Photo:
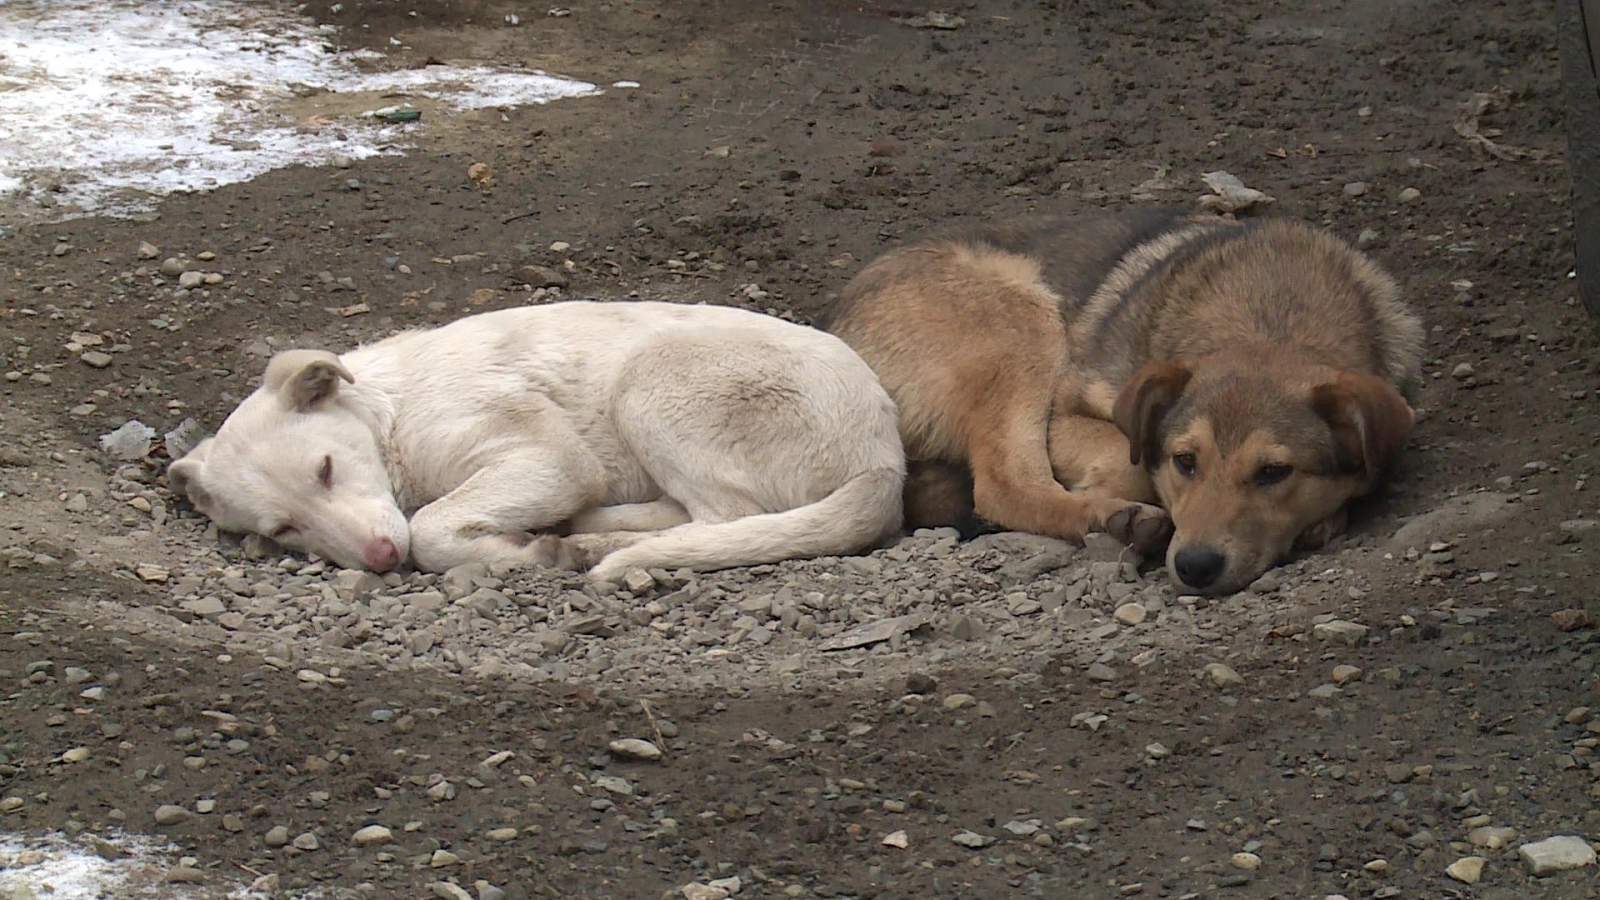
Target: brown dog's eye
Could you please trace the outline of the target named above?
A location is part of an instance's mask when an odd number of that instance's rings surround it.
[[[1174,467],[1179,473],[1185,477],[1192,477],[1195,475],[1197,462],[1194,454],[1190,453],[1180,453],[1172,455],[1172,462]]]
[[[1293,471],[1292,467],[1284,464],[1269,464],[1259,468],[1253,477],[1253,482],[1258,486],[1265,487],[1279,483],[1286,479]]]
[[[318,481],[326,488],[331,488],[333,483],[333,463],[330,455],[324,457],[318,473]]]

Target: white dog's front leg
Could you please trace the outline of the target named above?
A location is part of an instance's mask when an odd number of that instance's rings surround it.
[[[417,568],[438,573],[458,565],[474,562],[549,565],[578,569],[583,565],[557,536],[534,537],[530,532],[548,529],[598,502],[605,492],[603,470],[594,458],[569,448],[563,453],[552,453],[549,458],[498,463],[479,470],[455,490],[418,510],[411,519],[411,556]]]

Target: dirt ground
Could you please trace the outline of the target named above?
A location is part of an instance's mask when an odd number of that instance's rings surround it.
[[[1535,879],[1516,848],[1560,833],[1600,840],[1600,634],[1571,617],[1597,609],[1596,409],[1596,327],[1575,307],[1558,65],[1549,4],[1483,0],[1188,3],[1004,0],[941,8],[965,20],[953,30],[910,27],[911,6],[850,2],[577,2],[560,18],[514,2],[312,4],[344,44],[382,50],[393,67],[439,58],[519,63],[598,83],[640,82],[595,98],[461,116],[431,126],[413,152],[338,167],[282,169],[245,184],[166,200],[154,221],[88,219],[19,228],[0,245],[0,392],[0,546],[0,830],[159,834],[190,857],[207,897],[273,874],[285,896],[453,897],[466,896],[658,897],[691,883],[738,877],[741,897],[1600,897],[1594,866]],[[334,346],[528,300],[520,285],[566,282],[563,296],[707,300],[808,319],[867,258],[933,224],[1022,213],[1193,201],[1217,168],[1275,196],[1278,211],[1321,222],[1363,245],[1400,278],[1430,324],[1422,421],[1395,481],[1338,548],[1300,562],[1286,577],[1311,587],[1200,606],[1198,636],[1147,666],[1116,657],[1113,680],[1066,652],[1032,668],[897,642],[893,666],[870,653],[785,674],[609,679],[599,669],[534,680],[362,661],[330,666],[303,647],[235,644],[187,630],[172,587],[138,565],[180,569],[205,526],[168,495],[156,511],[115,494],[118,476],[163,497],[156,463],[129,473],[97,449],[96,437],[132,417],[168,429],[189,414],[212,428],[251,386],[273,346]],[[174,257],[213,253],[222,284],[181,293],[135,253],[143,241]],[[1390,538],[1398,526],[1492,490],[1409,552]],[[659,762],[608,759],[607,742],[631,736],[666,745]],[[1499,154],[1462,134],[1461,104],[1494,91],[1478,124]],[[117,349],[104,369],[79,362],[83,332]],[[1468,855],[1489,860],[1475,884],[1445,874]],[[392,838],[358,847],[351,835],[370,823],[392,828]],[[1199,672],[1219,661],[1243,679],[1221,689]],[[683,675],[725,664],[703,653],[682,657]],[[466,176],[475,161],[494,169],[487,190]],[[1345,641],[1329,618],[1369,626]]]

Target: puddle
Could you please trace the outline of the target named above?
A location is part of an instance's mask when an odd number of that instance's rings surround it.
[[[599,94],[599,86],[530,70],[451,64],[388,72],[362,71],[357,61],[383,58],[372,52],[334,52],[328,32],[283,4],[227,0],[0,0],[0,223],[66,219],[88,214],[129,216],[148,211],[160,197],[175,192],[204,190],[249,179],[280,167],[400,153],[439,112],[525,105]],[[425,111],[421,124],[385,124],[364,113],[406,102]]]

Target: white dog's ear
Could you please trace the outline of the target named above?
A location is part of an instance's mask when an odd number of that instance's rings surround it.
[[[200,483],[200,475],[213,443],[214,438],[206,438],[181,459],[173,461],[168,467],[167,476],[170,487],[174,492],[184,496],[197,508],[209,507],[210,500],[209,495]]]
[[[355,378],[342,364],[337,356],[331,352],[315,350],[291,350],[277,354],[269,363],[263,379],[264,386],[270,391],[280,394],[292,408],[306,413],[336,393],[340,379],[353,384]]]

